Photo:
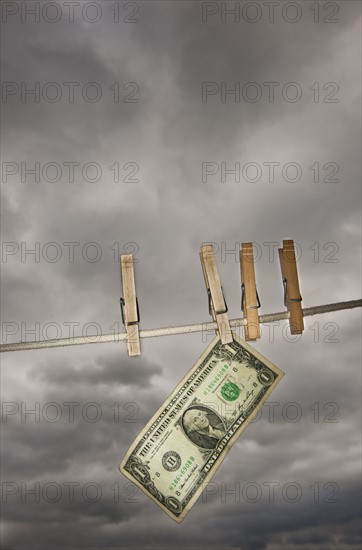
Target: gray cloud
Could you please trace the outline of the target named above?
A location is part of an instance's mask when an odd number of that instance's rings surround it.
[[[66,387],[76,385],[87,386],[103,385],[110,386],[114,384],[120,384],[123,386],[134,386],[143,387],[152,385],[151,378],[155,375],[162,376],[162,369],[158,366],[149,365],[143,358],[127,358],[122,360],[116,355],[111,356],[98,356],[95,360],[95,365],[88,365],[82,368],[76,368],[71,365],[66,365],[62,362],[55,364],[46,364],[42,366],[37,365],[30,372],[31,377],[40,378],[51,385],[57,385],[61,387]]]

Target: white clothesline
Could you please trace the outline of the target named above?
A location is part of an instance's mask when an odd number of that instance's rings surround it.
[[[58,347],[76,345],[115,342],[126,340],[127,334],[125,333],[113,333],[95,336],[85,336],[26,342],[7,343],[0,345],[0,352],[6,352]],[[140,330],[139,335],[140,338],[148,338],[162,336],[200,332],[214,329],[218,328],[216,322],[204,322],[204,323],[189,325],[168,327],[144,330]],[[303,317],[355,308],[362,307],[362,299],[316,306],[303,309]],[[263,324],[289,319],[289,312],[284,311],[277,313],[267,314],[259,316],[259,322]],[[233,328],[246,325],[246,319],[242,318],[230,320],[230,326]]]

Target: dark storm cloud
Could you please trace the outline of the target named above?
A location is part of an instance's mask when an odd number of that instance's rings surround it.
[[[270,545],[277,544],[285,544],[287,548],[310,548],[312,544],[320,544],[319,548],[329,548],[338,542],[350,520],[342,511],[344,506],[356,507],[353,516],[357,522],[360,507],[358,503],[358,492],[352,487],[346,488],[343,497],[343,506],[335,504],[308,503],[304,492],[300,501],[295,503],[282,502],[280,498],[275,502],[261,504],[248,502],[232,502],[232,495],[226,497],[229,504],[229,514],[220,518],[219,530],[210,523],[209,528],[213,536],[221,539],[220,532],[230,532],[230,538],[233,546],[240,549],[257,548],[266,548]],[[215,499],[215,510],[218,502],[220,510],[220,494]],[[333,534],[329,531],[332,525],[338,525]],[[213,506],[210,498],[209,508]],[[263,525],[263,530],[257,528]],[[236,524],[238,528],[232,529]],[[324,529],[319,528],[324,524]]]
[[[6,242],[25,243],[30,249],[40,242],[40,259],[15,253],[3,263],[3,321],[17,323],[18,330],[7,338],[17,341],[23,336],[21,322],[30,330],[40,322],[39,339],[48,323],[57,323],[66,337],[69,322],[78,323],[74,332],[79,336],[88,322],[98,323],[103,333],[122,330],[119,307],[120,286],[118,254],[134,252],[139,261],[135,267],[142,328],[206,321],[208,316],[206,295],[198,254],[202,242],[215,242],[219,248],[217,258],[231,317],[240,316],[240,283],[238,258],[221,252],[249,239],[260,245],[263,255],[255,265],[263,313],[284,308],[279,263],[268,261],[266,242],[292,238],[303,247],[299,267],[304,307],[359,297],[359,250],[360,55],[358,51],[360,8],[357,2],[340,2],[340,24],[313,23],[312,2],[303,2],[304,18],[297,24],[288,24],[278,16],[274,24],[221,23],[219,15],[202,24],[202,2],[140,2],[140,23],[132,25],[112,23],[109,9],[99,24],[87,24],[78,16],[73,24],[22,23],[14,17],[3,29],[2,80],[36,82],[98,81],[104,94],[99,102],[22,102],[15,96],[2,103],[3,151],[3,161],[23,162],[97,162],[104,172],[100,181],[91,185],[78,171],[74,184],[66,181],[66,171],[58,183],[22,181],[19,173],[2,186],[3,236]],[[183,524],[177,526],[140,491],[135,492],[116,468],[129,446],[207,345],[199,334],[142,341],[142,357],[128,359],[124,343],[74,347],[7,354],[2,357],[3,401],[34,409],[39,402],[40,422],[30,414],[23,423],[20,412],[9,415],[2,425],[4,437],[2,479],[18,490],[3,503],[5,548],[158,548],[305,550],[356,550],[359,546],[359,468],[360,398],[358,381],[360,314],[358,310],[308,318],[303,337],[293,344],[283,331],[288,322],[276,326],[274,335],[266,326],[257,348],[287,373],[261,414],[242,435]],[[303,168],[303,180],[293,184],[285,181],[245,183],[221,182],[219,175],[202,183],[201,168],[203,162],[234,162],[297,161]],[[298,82],[303,88],[303,99],[295,104],[277,98],[275,102],[220,102],[220,92],[202,103],[201,82]],[[339,104],[314,103],[308,85],[336,81],[340,85]],[[139,103],[114,103],[109,86],[115,81],[139,83]],[[322,168],[329,160],[340,164],[339,183],[313,183],[310,167],[317,160]],[[109,165],[137,161],[140,183],[115,183]],[[60,244],[63,256],[53,264],[42,256],[43,245],[53,241]],[[84,243],[97,242],[103,254],[97,262],[86,261],[81,252]],[[58,502],[50,502],[41,491],[49,482],[58,483],[63,492]],[[282,495],[287,483],[299,483],[302,493],[299,502],[292,503]],[[81,492],[87,482],[100,484],[102,495],[92,503]],[[262,491],[260,500],[253,502],[242,493],[248,483],[255,483]],[[46,403],[58,403],[62,417],[55,423],[46,418]],[[40,483],[40,502],[23,492],[22,481],[29,489]],[[96,402],[102,415],[96,423],[89,420],[96,408],[82,409]],[[330,488],[324,485],[332,482],[339,502],[326,503]],[[76,482],[74,503],[69,501],[66,482]],[[80,243],[71,262],[65,242]],[[268,484],[277,481],[275,501],[269,502]],[[74,423],[69,421],[67,402],[76,403]],[[239,488],[239,499],[225,491]],[[301,418],[296,422],[290,419],[300,410]],[[334,249],[336,262],[327,261]],[[268,417],[274,402],[274,417]]]
[[[8,97],[3,112],[4,124],[8,130],[7,146],[12,157],[11,148],[15,143],[22,145],[34,161],[40,159],[41,151],[47,151],[53,158],[62,153],[68,157],[76,147],[78,160],[82,152],[92,156],[102,147],[102,136],[116,130],[120,124],[124,127],[135,123],[132,106],[122,104],[123,94],[119,104],[112,101],[113,93],[109,88],[114,82],[119,80],[119,69],[113,69],[98,50],[91,33],[84,29],[80,21],[76,21],[73,27],[56,25],[55,29],[52,25],[43,27],[39,24],[17,25],[16,21],[9,21],[11,28],[5,27],[6,34],[7,52],[3,64],[3,81],[17,84],[20,90],[22,81],[26,89],[34,89],[37,81],[40,85],[40,101],[36,102],[31,94],[26,97],[26,101],[19,102],[20,94],[16,97]],[[122,83],[133,81],[132,66],[125,55],[122,59]],[[54,88],[43,91],[46,84],[54,82],[60,90],[58,101],[46,101],[44,97],[54,98],[56,93]],[[96,97],[95,88],[90,89],[89,93],[83,88],[90,83],[95,83],[99,89],[99,101],[93,103],[84,99]],[[49,144],[44,122],[57,138],[57,146]],[[70,101],[69,85],[63,83],[74,83],[74,101]],[[43,31],[34,40],[34,34],[41,26]],[[23,130],[25,139],[19,141],[19,130]],[[29,148],[28,137],[37,146]],[[22,46],[16,38],[19,33],[22,37]]]
[[[162,398],[150,379],[163,371],[158,367],[148,365],[142,358],[131,365],[129,357],[125,360],[110,357],[98,357],[98,366],[90,365],[79,367],[76,373],[63,362],[29,368],[27,380],[39,379],[44,389],[41,397],[22,394],[21,390],[14,390],[12,397],[3,401],[2,410],[3,431],[8,444],[4,452],[7,479],[33,479],[38,480],[46,478],[57,479],[61,476],[66,478],[73,473],[78,478],[87,472],[87,466],[104,474],[108,471],[113,472],[131,442],[149,418],[149,411],[155,412],[162,402]],[[101,369],[104,377],[99,377]],[[43,465],[40,473],[39,464]]]
[[[89,386],[93,387],[100,384],[110,386],[114,384],[120,384],[123,386],[136,386],[143,387],[153,385],[151,380],[154,375],[162,375],[162,368],[157,365],[151,365],[143,358],[136,359],[128,357],[121,360],[118,353],[111,356],[97,356],[95,359],[95,365],[88,365],[82,368],[66,365],[62,362],[55,364],[46,364],[42,366],[37,365],[30,373],[31,377],[40,378],[51,385],[56,385],[60,387],[76,385]]]

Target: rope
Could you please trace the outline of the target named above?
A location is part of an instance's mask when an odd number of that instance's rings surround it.
[[[0,345],[0,352],[5,352],[59,347],[66,346],[124,341],[127,337],[127,333],[113,333],[101,335],[66,338],[26,342],[9,343]],[[142,330],[139,333],[140,338],[147,338],[180,334],[195,333],[218,328],[216,322],[205,322],[207,323],[160,328],[156,329]],[[341,302],[311,307],[303,309],[303,317],[355,308],[362,307],[362,300],[351,300],[353,301]],[[263,324],[289,319],[290,315],[288,311],[269,314],[259,316],[259,322]],[[236,327],[246,325],[246,318],[230,319],[230,327]]]

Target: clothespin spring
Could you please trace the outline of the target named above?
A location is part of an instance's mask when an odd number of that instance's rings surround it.
[[[138,324],[140,322],[140,318],[138,302],[137,296],[136,298],[137,318],[137,320],[130,322],[126,322],[125,317],[124,309],[125,305],[125,301],[123,297],[121,297],[120,300],[121,316],[123,325],[126,327],[127,326]]]
[[[285,278],[282,279],[284,290],[284,306],[287,307],[287,279]],[[299,298],[289,298],[289,301],[292,302],[302,302],[302,297],[301,294]]]
[[[245,285],[243,282],[241,285],[241,309],[243,309],[245,301]],[[248,309],[258,309],[262,306],[261,305],[259,297],[257,290],[256,291],[257,305],[252,305],[248,306]]]
[[[228,308],[226,302],[222,286],[221,289],[225,306],[225,308],[221,310],[218,310],[214,312],[216,315],[223,314],[228,312]],[[212,300],[210,288],[207,288],[208,302],[209,313],[212,317]]]

